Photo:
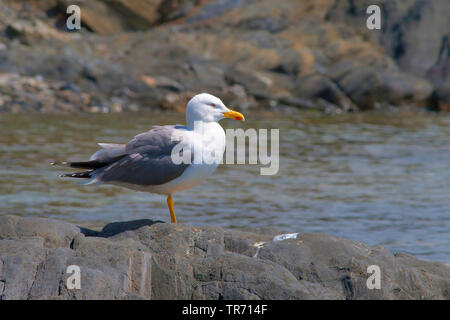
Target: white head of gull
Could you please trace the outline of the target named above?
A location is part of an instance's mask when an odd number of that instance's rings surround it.
[[[225,106],[223,102],[218,98],[210,94],[206,93],[202,93],[195,96],[188,102],[186,110],[186,121],[188,129],[193,127],[195,121],[210,122],[217,122],[224,118],[231,118],[237,120],[245,120],[242,114],[231,110]]]

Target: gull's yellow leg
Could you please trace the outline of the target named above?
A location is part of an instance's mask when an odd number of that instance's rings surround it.
[[[172,195],[169,195],[167,198],[167,202],[169,209],[171,217],[171,221],[172,223],[176,223],[177,222],[176,217],[174,211],[174,203],[172,197]]]

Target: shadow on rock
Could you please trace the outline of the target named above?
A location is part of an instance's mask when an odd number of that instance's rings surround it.
[[[164,223],[164,221],[159,220],[143,219],[138,220],[118,222],[108,223],[101,231],[97,231],[82,227],[79,227],[81,233],[88,237],[102,237],[106,238],[111,237],[123,232],[136,230],[144,226],[150,226],[157,223]]]

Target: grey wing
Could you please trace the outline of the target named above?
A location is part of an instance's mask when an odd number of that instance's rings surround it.
[[[138,135],[125,146],[126,156],[104,168],[97,174],[97,179],[103,182],[118,183],[125,183],[144,186],[164,184],[182,175],[182,174],[189,165],[184,163],[180,164],[176,164],[171,160],[172,149],[182,140],[178,139],[172,140],[172,135],[175,130],[183,128],[182,126],[158,126],[147,132]]]

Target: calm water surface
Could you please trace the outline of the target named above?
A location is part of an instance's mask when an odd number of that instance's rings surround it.
[[[445,115],[397,113],[389,114],[362,114],[330,116],[299,112],[281,115],[275,113],[264,112],[246,114],[246,123],[222,120],[223,127],[266,128],[280,128],[280,171],[275,176],[260,176],[260,165],[223,165],[202,185],[175,195],[175,208],[179,221],[195,225],[217,225],[225,227],[256,227],[271,226],[290,232],[322,232],[361,241],[371,245],[382,244],[395,251],[410,253],[424,259],[450,263],[450,117]],[[179,114],[155,112],[135,114],[39,115],[0,115],[0,214],[48,217],[71,221],[83,226],[100,227],[107,222],[148,218],[170,220],[164,197],[111,186],[77,186],[73,180],[59,178],[57,174],[68,170],[51,167],[49,163],[55,160],[86,160],[97,149],[96,142],[125,143],[136,134],[148,130],[152,124],[184,123],[184,116]]]

